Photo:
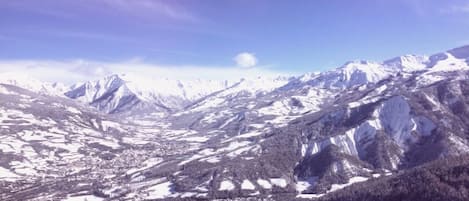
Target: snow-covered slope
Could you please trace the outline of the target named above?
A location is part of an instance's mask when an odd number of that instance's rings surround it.
[[[469,69],[469,65],[468,60],[469,56],[465,57],[459,57],[459,58],[454,55],[450,53],[441,53],[443,54],[436,55],[432,57],[430,57],[431,61],[431,67],[430,71],[434,72],[437,71],[448,71],[465,70]],[[461,56],[463,55],[459,55],[457,56]]]
[[[65,93],[66,96],[94,106],[100,110],[109,113],[122,113],[146,110],[153,112],[165,112],[180,109],[194,101],[210,94],[227,88],[231,83],[227,81],[197,80],[185,81],[151,78],[143,76],[138,76],[130,74],[124,74],[122,75],[112,75],[96,81],[90,81],[75,87],[74,89]]]
[[[342,66],[336,69],[317,74],[307,74],[299,77],[294,80],[285,87],[287,89],[291,88],[295,88],[307,85],[315,87],[331,89],[344,89],[352,87],[366,84],[371,83],[375,83],[392,75],[395,73],[395,69],[387,68],[380,63],[367,61],[351,61],[353,62],[348,62]]]
[[[205,80],[190,80],[186,81],[152,78],[129,74],[123,75],[111,75],[100,80],[87,82],[76,87],[72,90],[64,94],[69,97],[91,105],[107,113],[122,113],[146,110],[153,112],[170,112],[179,111],[186,107],[191,106],[207,99],[222,96],[235,96],[239,93],[245,93],[253,95],[269,92],[285,84],[289,78],[267,78],[259,77],[255,79],[242,79],[238,82]]]
[[[446,52],[435,54],[431,56],[407,55],[396,57],[382,62],[360,61],[351,61],[336,69],[320,73],[309,73],[298,77],[292,80],[289,84],[284,87],[286,89],[297,88],[306,85],[323,88],[332,89],[345,89],[357,86],[376,83],[391,76],[395,76],[398,74],[411,74],[418,71],[426,71],[430,73],[435,72],[444,71],[469,70],[469,46],[464,46],[462,47],[453,49]]]
[[[394,69],[398,71],[407,72],[411,72],[415,71],[424,70],[427,68],[429,61],[430,63],[429,57],[425,56],[413,55],[406,55],[398,57],[388,60],[384,61],[383,64],[385,66]]]
[[[70,88],[61,83],[49,83],[40,81],[32,77],[19,72],[0,72],[0,84],[7,84],[16,86],[36,92],[41,93],[52,95],[62,96],[65,91],[69,90]]]

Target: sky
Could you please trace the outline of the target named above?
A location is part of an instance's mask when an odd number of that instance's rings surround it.
[[[227,78],[264,75],[296,75],[308,72],[323,71],[337,67],[350,60],[369,60],[380,61],[407,54],[431,54],[469,44],[469,0],[301,0],[92,0],[0,0],[0,71],[25,70],[32,72],[50,72],[73,73],[75,78],[61,80],[71,82],[97,77],[117,71],[130,71],[149,72],[168,77]]]

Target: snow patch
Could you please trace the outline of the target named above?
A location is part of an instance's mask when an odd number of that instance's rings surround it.
[[[168,181],[167,182],[161,183],[151,187],[147,189],[148,195],[146,198],[147,199],[163,199],[168,197],[172,197],[174,195],[173,192],[172,182]]]
[[[253,183],[246,179],[244,180],[243,181],[241,185],[241,189],[246,190],[255,190],[255,187]]]
[[[267,180],[262,179],[258,179],[257,182],[262,188],[267,189],[271,189],[272,187],[271,183]]]
[[[62,200],[63,201],[104,201],[104,199],[99,197],[97,197],[93,195],[82,195],[78,196],[66,196],[68,197]]]
[[[18,178],[20,177],[20,176],[16,174],[5,168],[1,167],[0,168],[0,178],[2,178],[2,180],[10,181],[14,181]]]
[[[73,107],[66,107],[65,109],[69,112],[76,114],[81,114],[81,111]]]
[[[287,181],[285,179],[281,178],[272,178],[270,179],[271,183],[272,184],[279,187],[284,188],[287,186]]]
[[[225,180],[220,183],[219,191],[231,191],[235,189],[235,185],[230,181],[229,180]]]
[[[353,177],[349,179],[348,183],[344,184],[334,184],[332,185],[330,190],[327,193],[333,192],[346,187],[351,185],[355,183],[363,182],[368,180],[370,178],[363,177],[359,177]]]

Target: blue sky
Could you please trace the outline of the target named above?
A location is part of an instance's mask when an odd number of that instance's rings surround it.
[[[469,2],[465,0],[299,0],[292,1],[286,0],[168,0],[164,1],[150,0],[82,0],[67,1],[51,0],[0,0],[0,61],[46,61],[51,62],[76,61],[88,61],[99,62],[103,65],[110,63],[134,61],[145,64],[175,68],[182,66],[224,68],[229,68],[237,65],[233,57],[244,52],[250,54],[256,58],[255,66],[275,71],[293,72],[298,73],[324,70],[339,66],[349,60],[364,59],[378,61],[405,54],[431,54],[469,43]]]

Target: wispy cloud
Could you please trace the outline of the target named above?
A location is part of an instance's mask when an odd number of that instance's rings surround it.
[[[10,9],[18,11],[20,13],[32,13],[47,16],[59,18],[71,18],[79,16],[74,12],[66,7],[61,7],[58,5],[62,5],[62,2],[52,1],[51,0],[35,1],[22,0],[20,1],[1,1],[0,8],[6,9],[10,10]],[[69,2],[73,4],[75,3]]]
[[[469,3],[465,0],[446,0],[442,1],[438,0],[394,0],[410,9],[416,14],[421,17],[428,17],[429,15],[442,14],[468,13],[469,13]],[[381,0],[381,2],[384,2],[389,3],[385,0]]]
[[[145,76],[155,78],[162,78],[188,80],[200,79],[221,80],[226,80],[235,81],[244,78],[268,77],[287,76],[298,75],[294,72],[279,71],[265,67],[256,67],[245,69],[234,66],[202,66],[184,65],[176,66],[162,65],[147,63],[138,58],[135,58],[124,61],[112,62],[106,62],[86,60],[81,59],[64,61],[44,60],[6,60],[0,61],[0,73],[7,72],[19,72],[36,78],[43,81],[54,82],[61,82],[66,84],[70,84],[97,79],[110,74],[118,74],[127,73]]]
[[[111,14],[114,16],[124,15],[153,20],[170,19],[189,22],[197,22],[202,21],[202,19],[183,6],[174,1],[152,0],[85,0],[69,1],[65,2],[53,0],[43,0],[39,1],[29,0],[19,0],[17,1],[2,1],[0,8],[17,10],[21,12],[30,13],[60,18],[79,18],[86,17],[86,14]]]
[[[393,4],[397,3],[403,5],[409,9],[410,11],[414,13],[418,16],[423,17],[429,13],[429,10],[428,1],[433,1],[431,0],[396,0],[392,1],[384,0],[379,0],[378,2],[385,4]]]
[[[201,21],[201,18],[193,14],[183,7],[175,3],[175,1],[147,0],[102,0],[102,2],[110,8],[114,9],[117,11],[126,13],[134,16],[147,18],[150,17],[165,17],[171,19],[182,21],[195,22]]]
[[[461,4],[455,4],[448,7],[442,9],[441,11],[444,13],[450,14],[459,13],[469,13],[469,3],[465,2],[467,3]]]
[[[150,48],[146,48],[150,51],[155,53],[159,53],[171,55],[179,55],[183,56],[196,57],[200,56],[199,54],[192,52],[184,51],[170,50],[166,49],[162,49],[151,47]]]
[[[109,33],[96,32],[96,31],[92,32],[80,31],[67,30],[55,29],[35,29],[36,34],[37,33],[66,38],[88,39],[94,40],[109,41],[130,42],[135,42],[139,41],[133,38],[115,34]]]

